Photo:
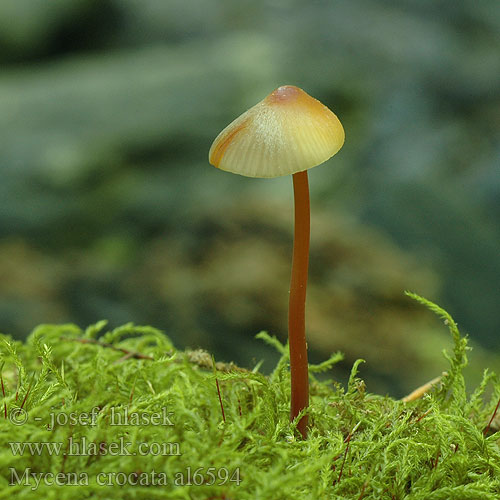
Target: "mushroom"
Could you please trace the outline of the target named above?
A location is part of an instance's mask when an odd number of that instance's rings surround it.
[[[293,178],[295,213],[295,227],[289,302],[288,325],[291,380],[291,420],[295,419],[309,404],[309,390],[307,348],[305,332],[305,307],[308,270],[310,229],[310,208],[307,170],[324,162],[337,153],[344,143],[344,130],[337,116],[323,104],[296,86],[286,85],[278,88],[227,126],[215,139],[209,151],[209,162],[217,168],[245,176],[270,178],[292,174]],[[308,417],[305,413],[296,425],[303,438],[307,436]]]

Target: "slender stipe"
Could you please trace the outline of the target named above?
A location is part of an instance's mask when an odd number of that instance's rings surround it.
[[[305,308],[308,271],[310,231],[310,208],[308,179],[307,170],[293,174],[294,200],[295,204],[294,239],[289,304],[289,315],[288,320],[291,378],[291,408],[290,417],[292,421],[305,408],[309,405],[309,389],[307,348],[305,332]],[[304,415],[300,420],[297,427],[305,439],[307,435],[308,416]]]

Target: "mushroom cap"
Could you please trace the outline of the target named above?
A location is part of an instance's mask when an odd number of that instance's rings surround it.
[[[209,162],[217,168],[245,176],[269,178],[292,174],[309,169],[324,162],[337,153],[344,143],[345,134],[342,125],[337,117],[331,110],[298,87],[287,85],[276,89],[264,99],[238,117],[223,130],[215,139],[209,151]]]

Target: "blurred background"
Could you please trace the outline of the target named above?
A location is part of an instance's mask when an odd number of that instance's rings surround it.
[[[312,214],[310,281],[306,326],[312,362],[320,362],[339,349],[346,359],[330,376],[343,381],[355,358],[366,359],[361,372],[370,390],[400,396],[439,374],[448,366],[440,351],[451,346],[445,325],[402,294],[408,288],[446,307],[472,339],[472,370],[499,369],[500,291],[500,2],[476,0],[315,0],[7,0],[0,1],[0,331],[22,339],[39,323],[73,322],[83,327],[105,317],[113,327],[130,321],[162,328],[178,347],[208,348],[220,359],[251,367],[262,358],[265,373],[273,368],[277,354],[253,336],[263,329],[285,342],[293,215],[292,178],[250,179],[217,170],[208,164],[208,147],[222,128],[281,84],[298,85],[337,113],[347,133],[344,148],[326,164],[310,171]]]

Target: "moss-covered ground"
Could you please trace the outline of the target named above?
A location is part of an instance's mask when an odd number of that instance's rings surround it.
[[[289,418],[289,378],[287,348],[263,332],[258,337],[276,347],[283,355],[270,376],[228,364],[213,363],[210,355],[202,351],[178,352],[165,335],[153,328],[128,325],[109,331],[104,321],[83,330],[73,325],[41,325],[22,343],[5,335],[0,338],[2,385],[0,413],[0,498],[82,499],[86,498],[131,499],[177,498],[182,499],[348,499],[495,500],[500,498],[500,437],[495,410],[500,397],[500,385],[496,376],[486,369],[481,386],[467,394],[463,371],[467,363],[467,339],[460,334],[454,320],[438,306],[414,296],[443,318],[454,340],[454,351],[446,355],[450,366],[438,385],[416,401],[406,402],[368,393],[357,372],[360,361],[354,364],[348,386],[315,378],[318,372],[335,371],[335,363],[342,357],[336,354],[321,365],[311,366],[310,434],[307,440],[301,440]]]

